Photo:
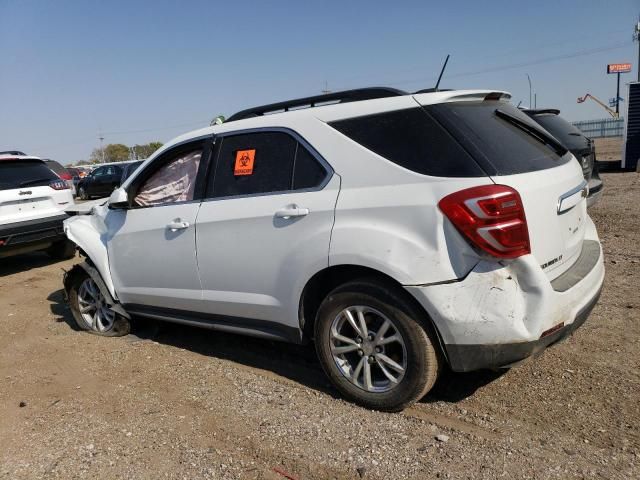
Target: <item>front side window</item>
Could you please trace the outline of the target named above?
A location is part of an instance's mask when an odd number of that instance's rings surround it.
[[[134,199],[134,203],[138,206],[144,207],[155,206],[170,203],[188,201],[193,200],[198,169],[202,154],[202,149],[179,153],[160,167],[143,183]]]
[[[97,177],[102,176],[106,174],[106,169],[105,167],[101,167],[99,168],[98,168],[92,172],[91,176]]]
[[[210,196],[217,198],[235,196],[252,195],[319,187],[327,176],[327,171],[302,143],[286,132],[256,132],[251,133],[225,136],[219,140],[221,143],[217,157],[216,170],[209,188]]]

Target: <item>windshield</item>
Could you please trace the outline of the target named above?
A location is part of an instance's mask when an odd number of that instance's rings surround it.
[[[55,173],[48,168],[42,161],[26,160],[11,160],[7,161],[0,161],[0,190],[4,190],[17,189],[26,186],[32,187],[49,185],[52,180],[59,180]]]
[[[510,103],[498,101],[471,101],[469,102],[455,102],[429,105],[424,108],[436,117],[478,162],[489,175],[510,175],[552,168],[567,162],[572,157],[563,154],[563,149],[550,148],[549,142],[541,141],[540,135],[545,136],[539,125]]]

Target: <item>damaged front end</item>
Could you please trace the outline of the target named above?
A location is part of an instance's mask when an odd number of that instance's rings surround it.
[[[66,235],[78,248],[81,254],[87,258],[86,263],[100,276],[100,281],[112,299],[117,300],[117,296],[114,287],[108,262],[107,241],[109,234],[105,221],[108,211],[108,207],[105,203],[92,205],[88,212],[80,212],[64,221],[63,227]]]

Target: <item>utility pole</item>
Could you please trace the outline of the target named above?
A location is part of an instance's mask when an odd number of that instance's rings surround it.
[[[101,143],[101,163],[103,163],[105,162],[104,153],[103,141],[104,139],[103,135],[100,133],[99,135],[99,139]]]
[[[532,87],[531,80],[529,74],[526,74],[527,76],[528,81],[529,85],[529,109],[533,108],[532,107]]]
[[[617,87],[615,104],[617,117],[619,118],[619,111],[620,91],[620,72],[617,72]]]
[[[640,82],[640,17],[639,15],[639,20],[636,25],[633,37],[634,41],[638,42],[638,56],[637,71],[637,81]]]
[[[328,89],[328,83],[325,79],[324,85],[324,89],[322,90],[321,91],[322,94],[327,94],[331,93],[331,90]]]

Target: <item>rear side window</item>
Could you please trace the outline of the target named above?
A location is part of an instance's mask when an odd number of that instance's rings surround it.
[[[42,161],[9,160],[0,161],[0,190],[5,190],[16,189],[25,187],[46,186],[52,181],[58,179],[55,173],[46,166]]]
[[[293,185],[293,190],[306,189],[317,187],[323,182],[327,175],[326,171],[316,158],[301,144],[298,144],[298,147],[295,160],[295,169]]]
[[[209,197],[217,198],[289,191],[293,189],[306,189],[320,186],[326,177],[328,172],[323,167],[295,137],[283,132],[257,132],[225,136],[220,139],[221,143],[218,153],[213,184],[209,188]]]
[[[415,108],[381,113],[332,122],[329,124],[335,129],[365,147],[390,161],[410,170],[425,175],[447,177],[473,177],[486,175],[474,160],[448,132],[430,115],[421,108]]]
[[[424,107],[426,111],[430,113],[453,134],[456,139],[470,152],[489,175],[510,175],[552,168],[567,162],[571,158],[568,154],[561,157],[551,148],[508,121],[495,114],[497,109],[540,131],[540,127],[525,114],[509,103],[496,101],[482,101],[478,102],[455,102],[431,105]]]

